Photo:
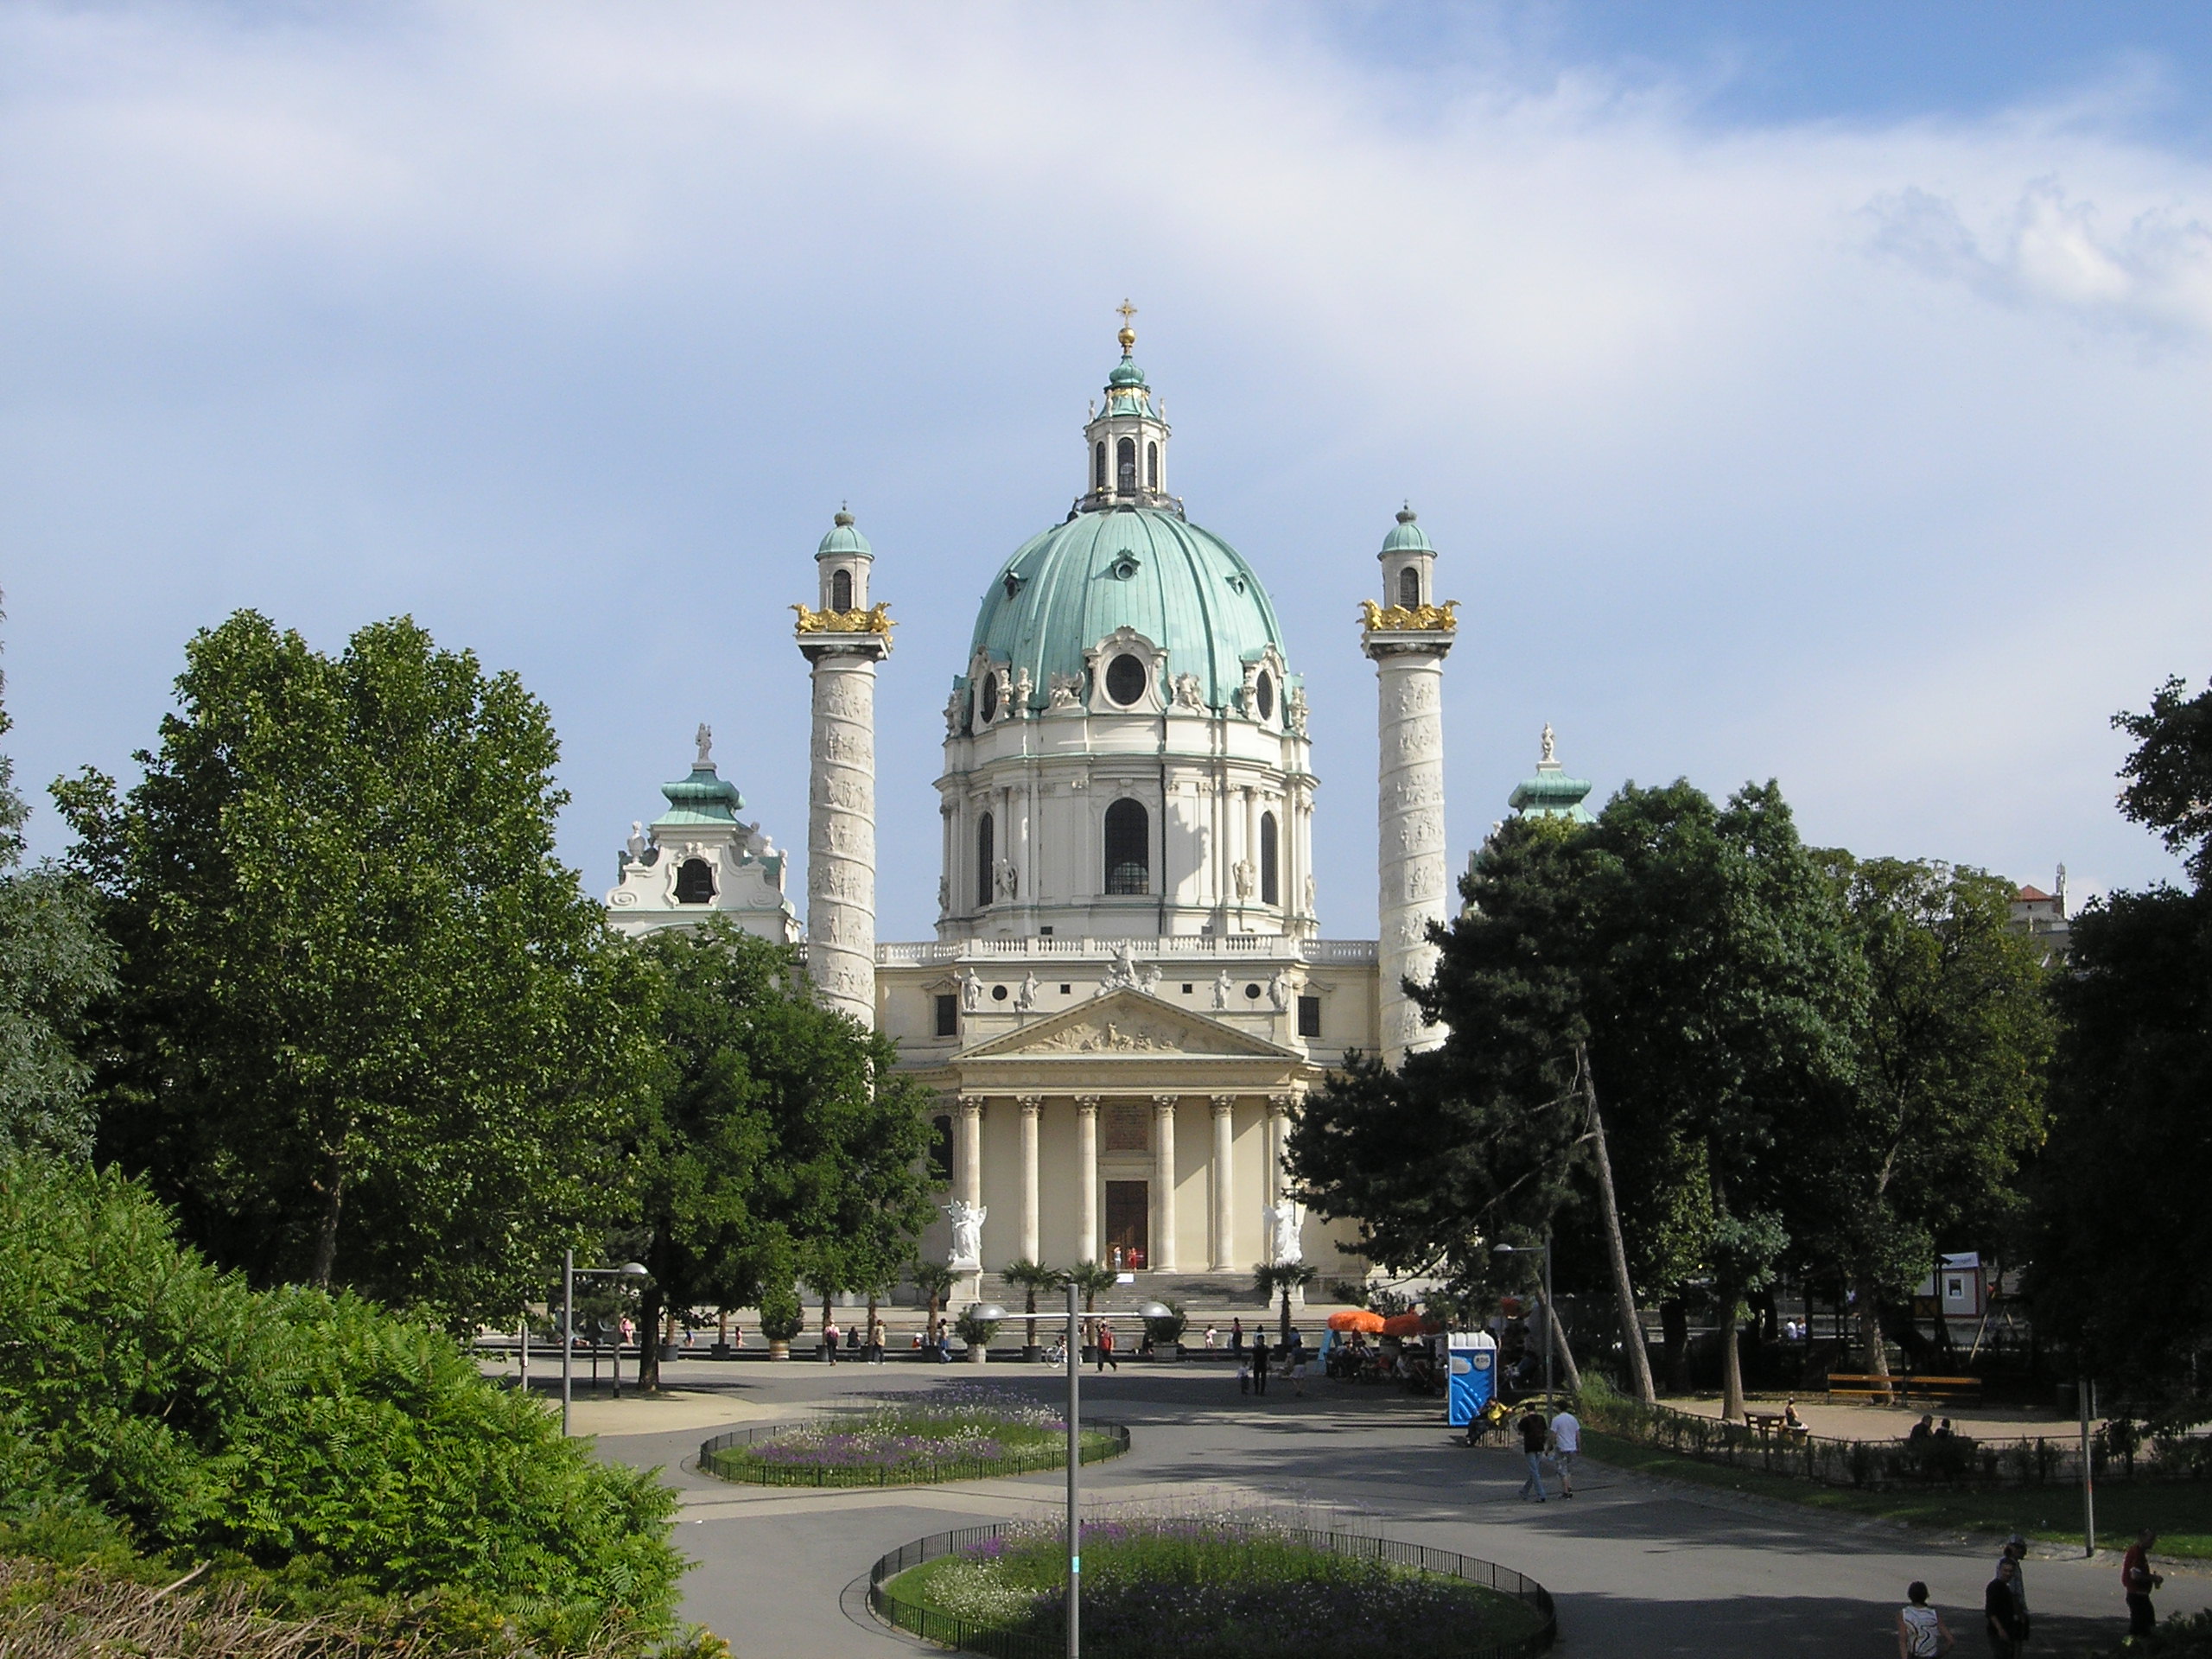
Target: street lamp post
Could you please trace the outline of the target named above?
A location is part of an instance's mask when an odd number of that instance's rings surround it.
[[[1068,1567],[1065,1649],[1067,1659],[1080,1659],[1080,1319],[1077,1286],[1071,1280],[1067,1286],[1065,1354],[1067,1389],[1066,1494],[1065,1541]],[[1007,1310],[995,1303],[970,1304],[969,1315],[982,1321],[1001,1321],[1007,1317]],[[1135,1310],[1136,1317],[1147,1320],[1172,1317],[1173,1311],[1157,1300],[1143,1303]]]
[[[1544,1314],[1543,1334],[1544,1388],[1547,1408],[1550,1404],[1554,1391],[1554,1332],[1557,1323],[1553,1298],[1553,1260],[1551,1235],[1548,1228],[1541,1247]],[[1537,1253],[1536,1247],[1520,1247],[1501,1244],[1493,1247],[1493,1255],[1504,1255]]]
[[[651,1277],[649,1270],[638,1262],[628,1262],[618,1268],[575,1268],[573,1247],[564,1251],[563,1286],[562,1428],[564,1439],[569,1435],[572,1395],[573,1341],[573,1291],[575,1279],[600,1276],[633,1280]],[[619,1399],[620,1325],[615,1350],[615,1394]]]

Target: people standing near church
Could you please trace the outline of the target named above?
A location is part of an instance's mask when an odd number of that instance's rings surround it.
[[[1233,1318],[1228,1349],[1233,1354],[1241,1354],[1244,1346],[1244,1332],[1240,1316]]]
[[[1915,1581],[1908,1586],[1908,1604],[1900,1610],[1897,1618],[1898,1659],[1938,1659],[1951,1650],[1955,1640],[1937,1611],[1927,1605],[1929,1591],[1925,1582]]]
[[[1574,1495],[1572,1484],[1572,1469],[1579,1454],[1580,1424],[1573,1414],[1563,1405],[1551,1421],[1549,1427],[1554,1466],[1559,1473],[1563,1497],[1570,1498]]]
[[[1255,1332],[1253,1338],[1250,1372],[1253,1394],[1264,1396],[1267,1392],[1270,1359],[1269,1347],[1263,1332]]]
[[[1118,1372],[1118,1362],[1116,1357],[1116,1342],[1111,1324],[1102,1322],[1098,1329],[1098,1339],[1096,1346],[1096,1370],[1101,1374],[1110,1366]]]
[[[2163,1577],[2150,1568],[2147,1554],[2158,1537],[2155,1529],[2146,1528],[2140,1532],[2137,1541],[2125,1554],[2121,1571],[2121,1579],[2130,1618],[2130,1636],[2148,1637],[2155,1629],[2156,1617],[2151,1594],[2163,1584]]]
[[[2004,1562],[2010,1560],[2013,1568],[2010,1580],[2011,1590],[2018,1619],[2021,1642],[2029,1639],[2031,1629],[2028,1602],[2024,1586],[2024,1557],[2027,1541],[2023,1535],[2016,1532],[2008,1538],[1999,1558],[1997,1572],[2002,1577]]]
[[[822,1330],[821,1350],[828,1363],[834,1365],[837,1363],[837,1351],[841,1332],[833,1318],[826,1319]]]
[[[1999,1557],[1996,1574],[1985,1588],[1985,1621],[1993,1659],[2015,1659],[2026,1636],[2024,1622],[2013,1597],[2018,1565],[2009,1554]]]
[[[1540,1411],[1532,1404],[1519,1421],[1518,1427],[1529,1472],[1518,1495],[1525,1500],[1532,1492],[1537,1502],[1548,1501],[1541,1477],[1541,1464],[1548,1436],[1548,1427]]]

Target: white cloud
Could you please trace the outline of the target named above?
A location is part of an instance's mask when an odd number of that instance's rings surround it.
[[[804,844],[803,680],[783,629],[827,511],[852,497],[905,626],[886,683],[887,803],[927,810],[934,715],[990,569],[1074,490],[1073,426],[1104,367],[1109,303],[1135,296],[1145,360],[1178,423],[1178,475],[1194,513],[1255,559],[1314,689],[1325,869],[1366,862],[1371,683],[1346,620],[1399,496],[1414,495],[1471,619],[1452,670],[1455,841],[1493,818],[1546,717],[1602,784],[1687,772],[1713,787],[1778,773],[1819,838],[2038,872],[2065,855],[2083,882],[2137,879],[2164,859],[2110,812],[2108,712],[2200,655],[2212,593],[2200,575],[2207,429],[2205,168],[2101,129],[2094,102],[1974,122],[1716,129],[1686,88],[1493,55],[1399,71],[1342,57],[1299,10],[424,6],[262,20],[226,9],[17,7],[0,26],[0,531],[10,547],[10,683],[27,779],[146,742],[183,632],[235,604],[257,604],[332,642],[367,617],[404,607],[524,674],[556,705],[576,794],[563,844],[595,879],[703,715],[778,840]],[[887,845],[887,926],[927,929],[936,846],[930,836]],[[1332,931],[1372,927],[1370,884],[1355,874],[1322,895]]]

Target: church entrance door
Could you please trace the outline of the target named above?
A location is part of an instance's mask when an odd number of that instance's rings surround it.
[[[1146,1268],[1148,1242],[1148,1203],[1147,1183],[1141,1180],[1109,1180],[1105,1182],[1105,1226],[1109,1264],[1124,1270],[1138,1270]]]

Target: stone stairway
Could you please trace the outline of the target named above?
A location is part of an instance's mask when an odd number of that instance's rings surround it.
[[[1182,1307],[1193,1322],[1202,1325],[1207,1316],[1243,1316],[1249,1328],[1255,1313],[1264,1315],[1274,1304],[1259,1295],[1248,1274],[1185,1274],[1144,1272],[1136,1274],[1133,1283],[1114,1287],[1096,1298],[1101,1310],[1126,1310],[1135,1303],[1154,1300]],[[981,1300],[998,1302],[1015,1319],[1021,1318],[1026,1292],[994,1274],[982,1274]],[[1309,1290],[1297,1317],[1309,1321],[1345,1305],[1331,1297],[1319,1281]],[[1039,1294],[1039,1319],[1058,1301],[1055,1296]]]

